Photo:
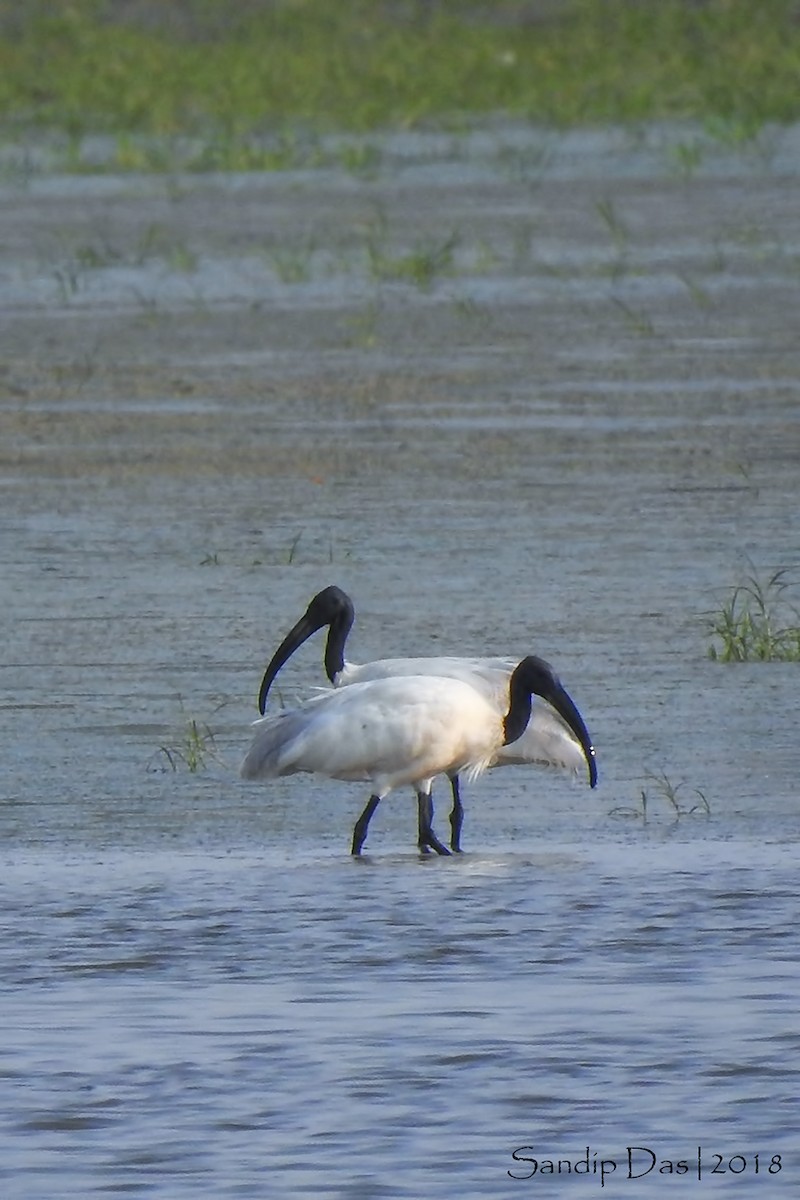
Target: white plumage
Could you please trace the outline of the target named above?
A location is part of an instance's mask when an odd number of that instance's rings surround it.
[[[431,657],[378,659],[364,664],[345,662],[332,681],[336,688],[349,687],[356,683],[383,678],[421,675],[460,680],[478,689],[502,712],[507,705],[509,680],[516,663],[513,659],[497,658],[435,656]],[[490,767],[526,764],[560,768],[577,773],[587,767],[582,746],[564,719],[545,703],[534,705],[529,724],[521,737],[511,744],[499,746],[491,762]]]
[[[430,676],[406,675],[358,682],[336,690],[325,691],[299,705],[255,722],[255,738],[240,770],[244,778],[269,778],[302,772],[323,774],[336,779],[370,783],[381,798],[396,787],[411,784],[418,788],[443,772],[468,772],[471,776],[485,769],[503,739],[503,715],[477,689],[459,680]]]

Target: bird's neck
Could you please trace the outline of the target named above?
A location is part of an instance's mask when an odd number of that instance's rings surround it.
[[[326,644],[324,664],[326,672],[330,682],[335,683],[336,678],[344,669],[345,665],[344,652],[345,644],[353,622],[353,617],[347,614],[342,614],[334,619],[330,625]]]
[[[504,733],[504,746],[514,742],[521,736],[527,727],[532,712],[532,697],[531,690],[517,676],[516,672],[511,676],[509,695],[510,702],[508,711],[503,721]]]

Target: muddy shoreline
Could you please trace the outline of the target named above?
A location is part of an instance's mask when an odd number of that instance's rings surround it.
[[[65,724],[91,760],[141,762],[189,713],[213,719],[235,762],[265,652],[308,594],[335,580],[357,598],[359,655],[436,651],[548,653],[594,718],[610,790],[625,793],[654,766],[707,785],[722,770],[722,793],[744,812],[769,775],[779,809],[787,803],[791,704],[776,705],[770,750],[757,738],[744,773],[730,761],[750,719],[738,676],[708,663],[703,617],[750,566],[765,571],[797,563],[799,422],[796,305],[800,248],[794,131],[786,131],[770,162],[720,151],[688,178],[676,174],[657,137],[638,144],[615,133],[549,138],[547,157],[505,135],[517,156],[510,171],[500,131],[437,161],[434,141],[412,140],[371,179],[333,171],[226,177],[35,177],[5,185],[0,197],[4,339],[0,401],[5,642],[3,724],[21,759],[9,785],[13,796],[38,793],[25,768],[32,755],[59,761]],[[744,668],[757,706],[767,709],[788,668]],[[311,651],[295,678],[297,690],[320,679]],[[34,712],[35,742],[18,726]]]

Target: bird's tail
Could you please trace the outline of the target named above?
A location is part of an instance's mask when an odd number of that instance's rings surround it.
[[[288,709],[254,722],[255,733],[252,743],[240,767],[240,776],[245,779],[271,778],[289,773],[286,752],[288,748],[297,736],[302,732],[305,722],[303,715],[292,709]]]

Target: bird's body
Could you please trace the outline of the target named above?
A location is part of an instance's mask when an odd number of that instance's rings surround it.
[[[473,657],[435,656],[431,657],[399,657],[379,659],[362,664],[355,664],[343,659],[341,668],[335,672],[332,681],[334,687],[350,686],[355,683],[389,677],[425,675],[459,679],[481,688],[489,694],[502,694],[507,691],[508,679],[516,664],[515,660],[498,657]]]
[[[332,681],[334,688],[349,687],[356,683],[385,678],[409,676],[433,676],[462,681],[477,689],[501,712],[507,707],[509,681],[516,664],[515,660],[499,657],[462,657],[437,656],[409,658],[395,657],[357,664],[345,660]],[[545,703],[534,705],[529,724],[521,736],[512,744],[499,746],[489,766],[493,767],[525,764],[559,768],[577,773],[585,768],[586,762],[582,747],[567,723]]]
[[[328,678],[336,689],[345,690],[364,683],[393,678],[439,678],[462,683],[479,692],[499,715],[508,707],[509,682],[517,661],[507,657],[461,657],[441,656],[379,659],[362,664],[350,663],[344,656],[345,645],[355,617],[352,601],[340,588],[330,585],[313,598],[303,616],[284,639],[266,668],[259,694],[259,710],[263,715],[272,682],[289,657],[318,629],[329,626],[323,662]],[[528,726],[512,744],[497,743],[486,765],[495,767],[522,764],[558,767],[576,773],[588,764],[591,787],[596,783],[596,763],[587,759],[585,748],[570,722],[546,703],[535,706]],[[463,814],[459,782],[460,767],[441,767],[439,772],[449,775],[453,794],[453,807],[450,817],[452,850],[459,851]],[[418,789],[420,846],[432,845],[432,805],[429,786],[425,793]]]
[[[419,789],[440,773],[459,772],[478,773],[487,767],[503,738],[502,713],[475,688],[458,679],[410,674],[365,680],[334,690],[326,690],[297,707],[256,721],[254,741],[241,769],[245,778],[267,778],[303,772],[323,774],[334,779],[369,783],[381,798],[394,788],[410,784]]]

